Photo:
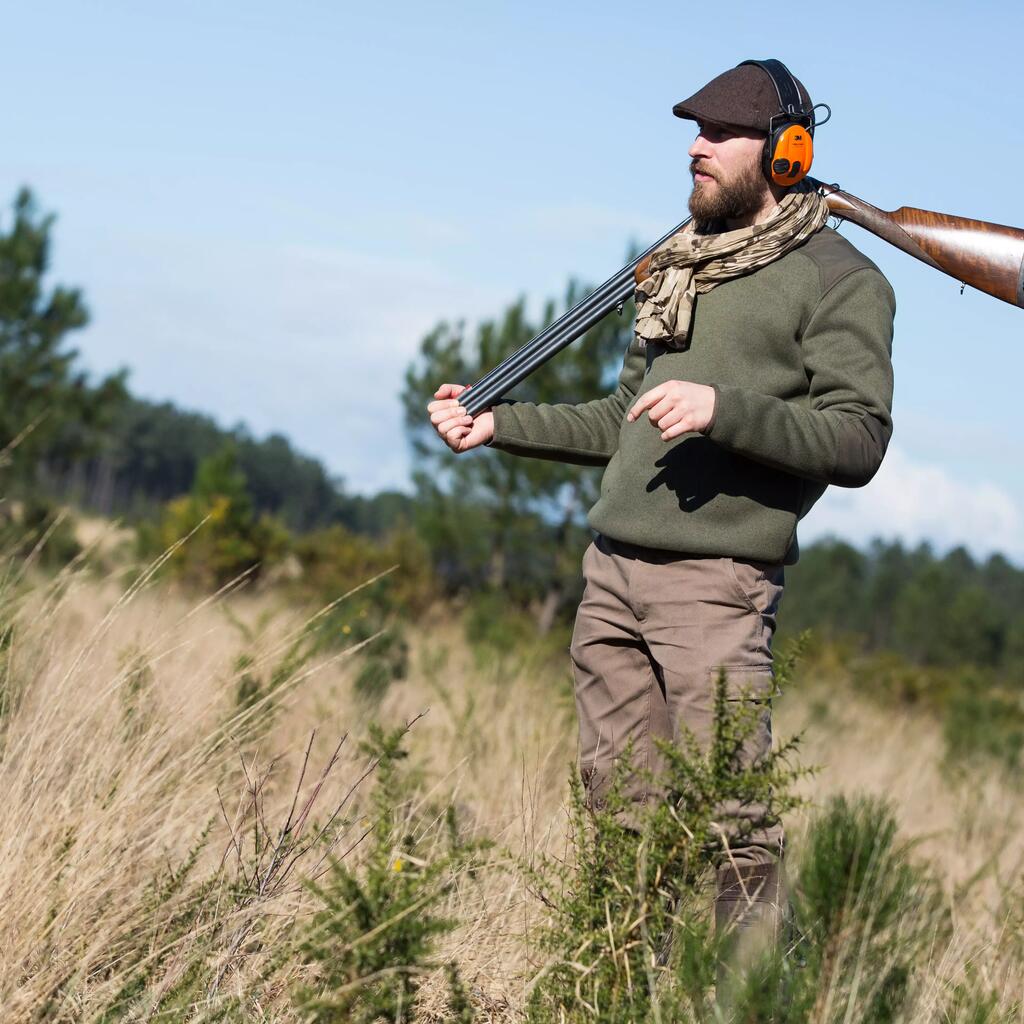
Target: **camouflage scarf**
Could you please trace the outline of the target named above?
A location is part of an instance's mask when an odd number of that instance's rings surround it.
[[[641,347],[654,340],[675,348],[686,348],[696,295],[710,291],[718,284],[760,268],[781,257],[802,243],[825,224],[829,213],[825,202],[816,192],[786,193],[776,208],[765,221],[751,226],[715,234],[696,234],[693,220],[652,256],[650,264],[650,276],[638,285],[635,294],[637,306],[636,332]]]

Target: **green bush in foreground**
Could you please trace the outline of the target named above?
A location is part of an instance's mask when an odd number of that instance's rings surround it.
[[[757,830],[795,805],[793,783],[801,771],[790,763],[793,743],[746,768],[739,754],[759,714],[756,702],[727,700],[725,679],[718,680],[713,741],[707,754],[686,743],[679,749],[666,746],[665,799],[633,811],[628,828],[619,822],[627,808],[619,776],[604,807],[588,812],[578,778],[570,785],[571,849],[566,862],[550,859],[528,871],[549,916],[537,940],[544,957],[530,990],[526,1018],[532,1024],[637,1024],[641,1021],[752,1024],[884,1024],[928,1020],[922,981],[951,946],[952,922],[937,877],[928,865],[915,862],[911,844],[899,841],[892,807],[879,799],[835,797],[813,815],[806,832],[787,857],[790,899],[781,942],[739,962],[731,948],[734,937],[714,935],[712,867],[721,849],[720,826],[729,824],[722,807],[763,805],[765,817],[746,826]],[[1002,997],[982,984],[960,984],[949,994],[942,1024],[994,1024],[1008,1019]],[[789,677],[794,658],[780,658],[780,678]]]
[[[716,685],[713,737],[707,755],[693,741],[661,746],[668,767],[659,781],[665,797],[634,809],[623,793],[623,772],[619,772],[603,805],[593,812],[586,809],[582,785],[574,774],[570,799],[572,855],[568,865],[549,860],[531,873],[539,893],[552,913],[538,944],[548,957],[529,998],[527,1018],[532,1024],[610,1023],[709,1018],[718,951],[709,921],[708,874],[722,850],[722,829],[738,840],[773,823],[797,802],[791,786],[801,771],[789,763],[796,744],[789,743],[752,765],[744,765],[743,748],[756,728],[763,709],[756,700],[732,700],[724,673]],[[760,818],[740,816],[752,804],[766,809]]]
[[[376,1021],[403,1023],[413,1018],[420,979],[436,967],[434,956],[436,940],[459,923],[438,913],[436,907],[452,887],[458,874],[471,870],[484,846],[461,840],[451,805],[446,810],[447,849],[438,854],[433,837],[428,842],[416,837],[416,823],[403,819],[409,794],[397,766],[407,756],[401,745],[406,729],[387,732],[374,725],[364,749],[377,759],[369,853],[358,869],[333,859],[327,879],[310,885],[323,907],[315,916],[302,947],[302,957],[316,968],[316,980],[301,987],[296,999],[307,1020],[316,1024],[372,1024]],[[473,1015],[454,964],[447,965],[450,1000],[458,1021],[472,1021]]]
[[[849,800],[842,796],[831,799],[813,818],[796,857],[791,907],[795,941],[770,953],[750,971],[736,999],[735,1020],[749,1022],[785,1022],[789,1024],[850,1021],[879,1024],[903,1020],[916,994],[915,979],[931,951],[950,938],[950,922],[937,879],[927,867],[913,863],[910,845],[896,841],[897,826],[892,810],[884,801],[865,798]]]

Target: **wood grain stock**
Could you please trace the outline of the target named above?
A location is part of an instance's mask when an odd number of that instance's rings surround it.
[[[890,212],[883,211],[848,193],[821,186],[830,209],[836,216],[855,223],[922,261],[962,282],[1014,305],[1024,307],[1024,229],[907,207]]]

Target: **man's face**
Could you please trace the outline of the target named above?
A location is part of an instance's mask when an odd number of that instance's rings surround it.
[[[761,210],[771,198],[771,190],[761,170],[761,159],[765,137],[764,133],[705,122],[698,122],[698,135],[687,153],[691,158],[690,169],[694,183],[689,203],[690,212],[698,222],[744,218]]]

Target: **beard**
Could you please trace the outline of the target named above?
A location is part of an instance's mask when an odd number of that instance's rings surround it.
[[[715,222],[730,219],[739,219],[760,209],[765,199],[766,182],[759,163],[752,163],[734,177],[725,179],[705,169],[695,159],[690,166],[691,175],[698,172],[714,177],[713,183],[695,182],[689,201],[689,209],[697,224],[697,229],[706,231]]]

